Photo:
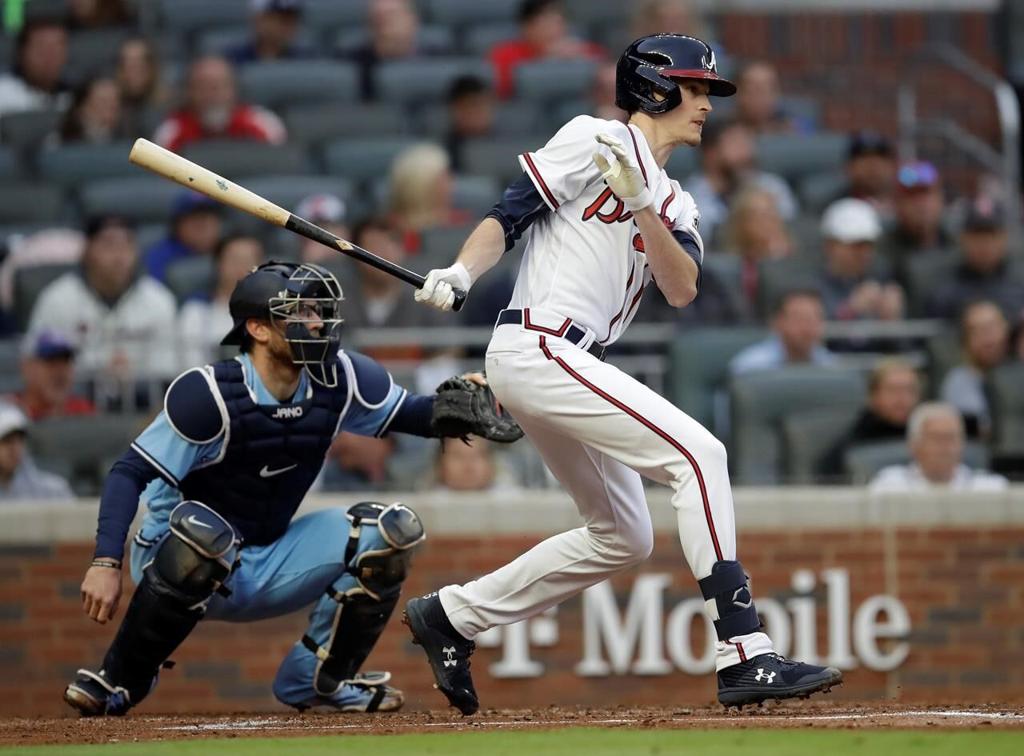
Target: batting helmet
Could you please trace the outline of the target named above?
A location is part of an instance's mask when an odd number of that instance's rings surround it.
[[[340,283],[331,272],[319,265],[272,261],[258,267],[237,283],[229,301],[229,310],[233,320],[233,327],[220,343],[224,345],[242,345],[247,320],[251,318],[268,320],[283,327],[283,334],[290,347],[294,363],[305,367],[312,378],[323,385],[336,385],[335,360],[340,340],[340,309],[343,295]],[[320,322],[320,330],[310,330],[309,323]]]
[[[628,46],[618,61],[616,72],[616,105],[630,113],[640,110],[653,114],[665,113],[678,106],[682,100],[679,89],[674,79],[685,78],[706,80],[709,84],[709,95],[727,97],[737,92],[734,84],[718,75],[715,54],[708,44],[698,38],[677,34],[658,34],[638,39]]]

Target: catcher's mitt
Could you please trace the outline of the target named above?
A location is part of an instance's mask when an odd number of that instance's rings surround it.
[[[435,435],[442,437],[460,437],[464,439],[470,434],[500,443],[511,443],[523,437],[523,431],[511,416],[500,409],[491,389],[461,377],[451,377],[438,387],[431,417],[431,426]]]

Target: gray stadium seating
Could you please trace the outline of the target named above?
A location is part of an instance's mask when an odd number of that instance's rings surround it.
[[[475,24],[495,22],[515,22],[521,0],[489,0],[485,2],[478,0],[425,0],[426,15],[430,22],[459,27]]]
[[[57,187],[42,183],[10,182],[5,181],[0,186],[0,224],[27,223],[55,223],[60,219],[64,205],[64,196],[62,191]]]
[[[463,33],[463,48],[466,53],[473,55],[486,56],[493,47],[499,43],[516,38],[519,33],[519,26],[514,22],[493,22],[489,21],[467,28]]]
[[[166,284],[180,302],[191,296],[207,292],[214,282],[215,268],[212,257],[204,255],[198,255],[181,259],[168,266],[166,273]]]
[[[524,63],[517,67],[514,74],[516,95],[521,98],[546,102],[557,101],[578,96],[588,91],[592,85],[598,67],[596,62],[588,60],[547,60],[535,62]]]
[[[810,174],[800,180],[796,188],[800,203],[805,212],[820,214],[827,206],[831,202],[837,199],[846,186],[846,179],[844,175],[831,171]]]
[[[96,179],[124,176],[138,176],[142,170],[129,162],[128,157],[131,147],[131,142],[117,142],[106,145],[85,145],[75,144],[43,150],[38,157],[38,168],[40,176],[44,179],[66,187],[74,187]]]
[[[526,136],[495,139],[481,138],[467,142],[463,150],[463,169],[467,174],[495,176],[502,184],[508,184],[523,172],[518,160],[518,155],[526,151],[533,151],[543,146],[548,140],[548,135],[532,136]]]
[[[782,482],[784,454],[782,423],[795,406],[805,410],[820,408],[860,408],[865,398],[865,381],[860,374],[845,370],[802,366],[756,372],[733,377],[730,382],[731,452],[730,459],[736,481],[742,484],[773,484]]]
[[[760,317],[768,318],[779,299],[784,293],[796,289],[817,289],[817,280],[818,266],[796,257],[774,260],[765,260],[758,264],[758,279],[757,306]]]
[[[183,153],[185,157],[231,180],[241,177],[262,174],[278,174],[301,173],[309,169],[309,160],[301,147],[293,144],[275,145],[246,141],[216,140],[209,140],[193,143],[187,146]]]
[[[326,168],[328,173],[353,181],[370,181],[388,175],[393,160],[403,150],[416,143],[413,139],[396,137],[357,140],[345,139],[334,141],[327,145],[324,154]]]
[[[813,134],[773,134],[760,136],[757,141],[757,152],[759,164],[763,170],[779,174],[790,181],[796,181],[808,175],[831,170],[841,171],[844,161],[848,138],[840,133],[821,132]]]
[[[908,464],[912,458],[905,440],[859,444],[848,449],[844,456],[844,465],[853,485],[865,485],[885,466],[900,464]],[[989,468],[989,453],[982,444],[975,442],[966,442],[964,448],[964,463],[974,468],[985,469]]]
[[[904,264],[906,279],[908,316],[915,317],[925,316],[929,300],[934,293],[938,285],[950,279],[960,261],[960,254],[953,250],[935,250],[913,255]]]
[[[0,338],[0,395],[12,393],[18,391],[22,386],[19,366],[21,341],[16,337]]]
[[[55,131],[62,118],[60,111],[46,109],[26,111],[7,114],[0,118],[0,143],[20,152],[28,152],[37,149],[51,132]]]
[[[163,23],[168,32],[183,35],[190,35],[195,32],[217,26],[233,26],[245,27],[249,13],[249,0],[162,0],[161,5]]]
[[[146,175],[136,175],[127,177],[106,179],[90,182],[81,187],[78,194],[80,205],[84,216],[108,214],[122,215],[138,223],[166,221],[175,197],[183,191],[178,185],[156,176]]]
[[[821,467],[825,456],[840,442],[856,420],[860,408],[851,406],[795,412],[782,420],[786,482],[793,485],[836,482],[821,479]]]
[[[437,57],[394,62],[382,64],[376,72],[377,97],[383,101],[419,104],[445,97],[455,79],[463,75],[474,75],[486,81],[491,81],[493,77],[492,68],[487,62],[478,58],[464,57]]]
[[[456,48],[455,37],[453,30],[445,26],[431,25],[420,26],[417,35],[417,47],[422,50],[427,50],[433,54],[445,52],[454,52]],[[331,45],[335,54],[342,57],[347,57],[369,42],[369,33],[365,27],[346,27],[340,29]]]
[[[265,176],[255,176],[246,180],[246,187],[276,204],[293,212],[302,200],[311,194],[334,194],[346,202],[353,202],[354,190],[351,182],[334,176],[294,175],[267,175]]]
[[[629,4],[612,2],[595,2],[591,0],[566,0],[565,6],[568,17],[572,24],[579,26],[595,27],[616,24],[624,25],[628,23],[630,11]]]
[[[132,30],[120,28],[77,30],[69,36],[68,61],[64,70],[69,83],[74,86],[81,85],[96,76],[104,73],[108,75],[115,67],[121,44],[132,35]]]
[[[1024,364],[1016,362],[1004,365],[993,371],[987,378],[986,387],[993,424],[991,444],[994,456],[1002,458],[1009,457],[1018,460],[1024,459],[1024,379]]]
[[[0,180],[8,181],[18,177],[23,173],[21,163],[17,154],[10,147],[4,146],[0,146]]]
[[[28,325],[35,303],[43,289],[57,278],[76,267],[71,264],[47,264],[18,268],[15,272],[13,282],[13,305],[12,310],[17,328],[20,332],[24,332]]]
[[[543,126],[542,109],[535,103],[516,101],[495,105],[494,131],[497,136],[511,136],[537,133]],[[423,109],[420,114],[420,120],[422,131],[437,140],[443,140],[449,132],[450,122],[447,105],[438,103]]]
[[[716,428],[715,417],[715,394],[726,384],[728,363],[737,352],[767,336],[767,330],[761,327],[705,327],[681,332],[670,345],[669,370],[666,381],[671,401],[709,429]]]
[[[358,97],[358,79],[355,65],[327,60],[295,60],[248,64],[240,69],[239,76],[240,88],[244,99],[262,105],[274,108],[302,102],[318,103],[328,101],[355,101]]]
[[[313,32],[328,34],[341,27],[359,26],[365,23],[370,0],[305,0],[303,11],[302,22],[305,27]]]
[[[290,141],[305,145],[318,146],[330,141],[342,138],[375,138],[381,135],[400,136],[410,132],[409,117],[403,108],[385,103],[366,104],[340,103],[310,104],[293,104],[284,111],[284,117]]]

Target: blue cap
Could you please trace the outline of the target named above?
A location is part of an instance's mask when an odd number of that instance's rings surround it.
[[[36,333],[27,335],[22,346],[22,355],[44,359],[67,358],[74,357],[77,351],[76,345],[68,335],[60,331],[52,329],[45,329]]]
[[[174,200],[171,209],[172,220],[176,220],[183,216],[194,212],[201,211],[217,212],[220,209],[218,203],[206,195],[191,191],[186,191],[177,195]]]

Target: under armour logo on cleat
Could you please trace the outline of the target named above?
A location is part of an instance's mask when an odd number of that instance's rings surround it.
[[[443,647],[442,651],[447,657],[444,661],[444,666],[449,668],[449,666],[453,667],[457,665],[457,660],[454,659],[454,655],[456,651],[456,647]]]
[[[767,680],[766,684],[772,684],[775,676],[776,672],[765,673],[763,668],[759,668],[758,673],[755,678],[755,681],[760,681],[763,679]]]

